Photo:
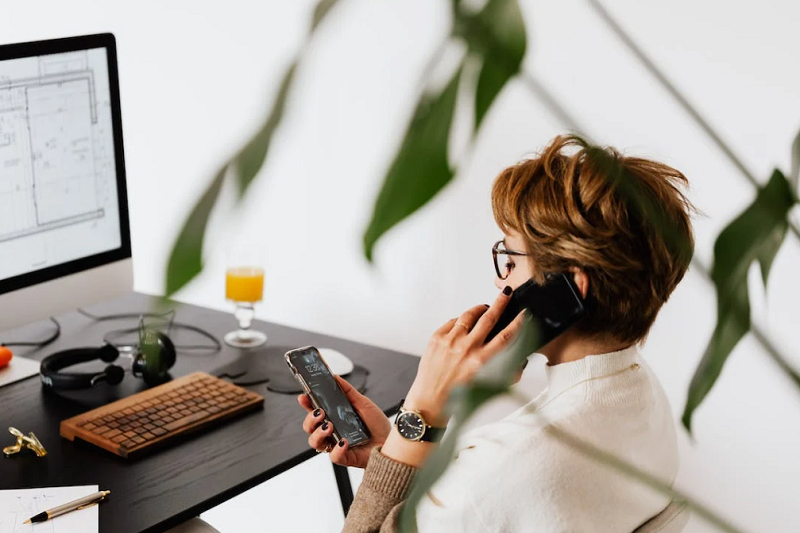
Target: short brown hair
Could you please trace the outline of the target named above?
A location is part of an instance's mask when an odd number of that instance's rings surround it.
[[[670,166],[647,159],[624,156],[614,149],[595,146],[576,136],[556,136],[537,158],[525,160],[502,171],[493,184],[492,203],[495,219],[504,233],[513,230],[521,234],[533,265],[536,279],[541,282],[546,272],[568,272],[571,267],[581,268],[589,277],[588,313],[574,328],[587,335],[609,337],[622,342],[640,342],[644,340],[660,309],[684,275],[691,260],[694,244],[690,218],[693,208],[680,189],[689,183],[683,174]]]

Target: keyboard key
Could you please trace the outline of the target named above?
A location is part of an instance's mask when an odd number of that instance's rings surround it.
[[[184,418],[177,420],[166,425],[163,427],[168,431],[174,431],[192,424],[193,423],[202,420],[211,414],[207,411],[200,411]]]

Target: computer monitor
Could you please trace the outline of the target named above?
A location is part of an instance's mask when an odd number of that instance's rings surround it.
[[[111,33],[71,38],[0,46],[0,331],[70,309],[88,305],[132,290],[132,267],[115,40]]]

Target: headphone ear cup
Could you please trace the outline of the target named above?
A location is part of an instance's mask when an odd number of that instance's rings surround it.
[[[105,382],[110,385],[117,385],[123,380],[124,376],[124,372],[123,368],[117,365],[111,365],[107,366],[105,370]]]
[[[160,332],[152,332],[155,336],[155,342],[151,341],[152,337],[148,337],[146,342],[140,347],[140,353],[135,359],[133,365],[134,372],[141,375],[147,384],[152,384],[163,383],[169,379],[168,370],[173,366],[176,361],[176,352],[174,344],[169,337]]]
[[[105,362],[110,363],[116,360],[119,356],[119,352],[117,348],[110,344],[107,344],[97,350],[96,354],[101,360]]]
[[[170,338],[166,334],[158,333],[160,343],[164,346],[161,353],[165,367],[165,371],[173,367],[176,361],[177,357],[176,349],[174,344]]]

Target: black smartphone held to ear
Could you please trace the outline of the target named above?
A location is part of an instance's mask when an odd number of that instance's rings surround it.
[[[326,419],[333,425],[333,438],[338,442],[343,438],[347,439],[349,448],[367,444],[371,438],[369,431],[344,393],[318,350],[313,345],[287,352],[284,359],[304,391],[309,397],[314,407],[324,409]]]
[[[484,342],[488,342],[509,325],[523,309],[528,309],[539,326],[541,338],[536,349],[546,344],[577,322],[586,312],[585,302],[573,280],[571,274],[558,273],[560,274],[547,274],[545,283],[539,285],[532,278],[520,286],[513,292],[510,300],[494,328],[490,332]]]

